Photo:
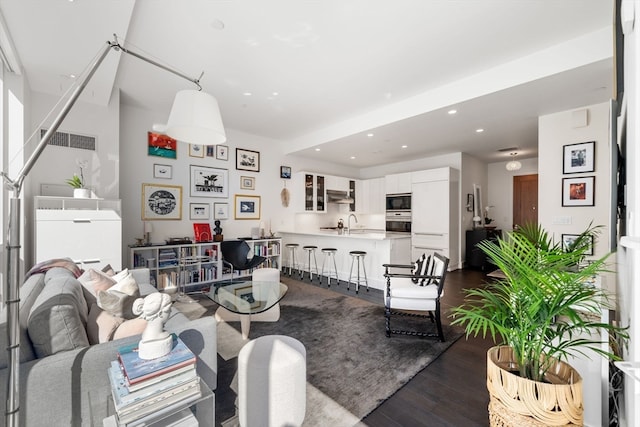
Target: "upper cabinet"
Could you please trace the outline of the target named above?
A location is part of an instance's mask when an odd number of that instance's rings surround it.
[[[406,173],[394,174],[385,176],[385,184],[386,194],[392,194],[411,193],[412,189],[412,175],[411,171]]]
[[[385,195],[386,188],[385,177],[377,178],[356,181],[356,212],[374,214],[385,214]]]
[[[295,201],[293,205],[298,212],[326,212],[327,207],[326,200],[326,178],[324,174],[318,174],[307,172],[299,172],[294,175],[292,182],[293,187],[292,194]]]

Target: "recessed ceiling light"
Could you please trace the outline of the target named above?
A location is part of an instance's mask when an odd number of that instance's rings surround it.
[[[280,94],[277,92],[272,92],[273,97],[274,96],[278,96]]]
[[[320,151],[320,148],[315,148],[315,150],[316,152]]]
[[[404,149],[408,147],[407,145],[402,145],[401,148]]]
[[[453,115],[457,113],[457,110],[456,109],[452,109],[448,111],[449,116],[450,115]]]
[[[355,156],[351,156],[350,159],[352,159],[352,160],[357,158]]]
[[[369,133],[368,132],[367,137],[372,137],[375,135],[373,133]]]
[[[484,129],[480,128],[478,128],[477,130],[476,128],[476,133],[480,133],[484,132]]]
[[[246,96],[250,96],[253,94],[250,92],[244,92],[243,95]]]

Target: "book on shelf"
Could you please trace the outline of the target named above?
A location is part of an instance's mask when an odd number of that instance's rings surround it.
[[[187,365],[195,364],[196,358],[194,354],[177,335],[172,334],[173,340],[173,346],[170,352],[164,356],[153,359],[141,359],[138,355],[138,344],[137,342],[118,349],[118,358],[123,368],[123,371],[128,384],[136,384],[165,373],[170,372]]]
[[[164,377],[160,380],[147,384],[142,388],[131,391],[128,387],[120,363],[116,360],[112,361],[108,372],[115,409],[119,412],[132,407],[148,400],[161,393],[163,393],[176,387],[183,386],[194,381],[199,381],[194,365],[187,370],[182,372],[171,371],[171,375]],[[154,380],[159,377],[155,377],[151,380]]]

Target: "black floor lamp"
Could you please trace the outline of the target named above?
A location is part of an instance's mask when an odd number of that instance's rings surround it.
[[[12,194],[9,206],[9,215],[7,253],[7,284],[4,292],[7,309],[8,374],[7,381],[7,395],[5,417],[6,427],[19,427],[19,362],[20,358],[19,309],[19,252],[21,245],[20,213],[21,209],[20,196],[24,180],[34,166],[41,154],[110,50],[122,51],[195,83],[199,90],[184,90],[177,93],[165,130],[166,134],[179,141],[195,144],[212,145],[221,144],[227,141],[216,98],[202,91],[198,79],[191,78],[175,70],[121,46],[116,38],[112,41],[108,41],[70,96],[37,146],[15,178],[11,179],[5,172],[1,173]]]

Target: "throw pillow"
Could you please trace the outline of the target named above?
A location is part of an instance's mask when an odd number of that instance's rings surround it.
[[[147,325],[147,321],[143,319],[139,318],[125,320],[116,330],[113,335],[112,339],[114,340],[135,335],[139,335],[143,333]]]
[[[78,279],[86,289],[88,289],[94,296],[97,295],[98,291],[103,290],[105,291],[115,284],[116,284],[116,280],[109,276],[103,272],[93,269],[87,269]]]
[[[126,276],[106,291],[99,291],[97,295],[97,306],[114,316],[129,319],[137,317],[132,311],[133,302],[140,296],[139,288],[131,273],[127,272]]]
[[[422,276],[427,276],[432,275],[433,272],[434,258],[433,256],[429,256],[425,261],[422,266],[422,268],[420,274]],[[419,282],[420,287],[421,286],[426,286],[430,284],[432,280],[431,278],[421,278]]]
[[[109,263],[100,270],[108,276],[114,276],[116,273],[112,266]]]
[[[119,282],[125,278],[130,274],[127,268],[111,276],[112,278],[115,282]]]
[[[96,303],[91,306],[87,323],[87,334],[90,344],[92,345],[109,341],[113,339],[113,336],[119,326],[125,322],[124,318],[114,316],[98,307]]]
[[[420,273],[422,269],[426,259],[426,255],[423,253],[414,264],[414,266],[411,272],[412,275],[415,276],[422,274]],[[420,280],[416,277],[411,277],[412,282],[417,284]]]

